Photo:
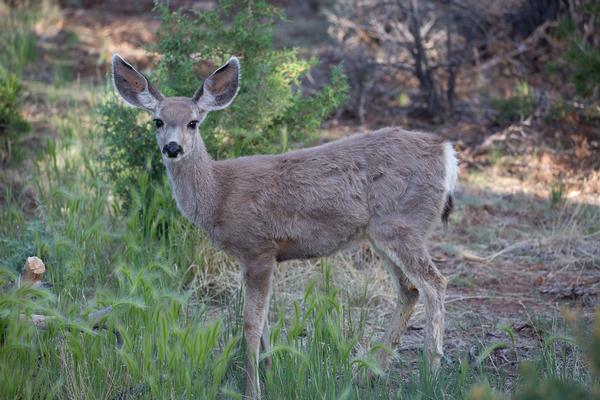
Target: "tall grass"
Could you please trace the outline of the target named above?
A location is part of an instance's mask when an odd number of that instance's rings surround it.
[[[142,177],[135,192],[134,205],[126,218],[116,218],[110,199],[109,189],[98,177],[94,156],[94,133],[91,125],[72,115],[56,126],[63,141],[48,144],[48,153],[39,164],[33,180],[37,188],[39,206],[33,219],[28,219],[16,200],[7,193],[8,205],[2,208],[2,239],[0,243],[1,283],[0,312],[0,398],[109,398],[147,393],[158,399],[192,394],[197,398],[214,398],[219,392],[239,340],[239,329],[224,328],[221,320],[206,322],[202,307],[191,290],[185,288],[189,267],[197,257],[195,249],[203,237],[177,214],[167,188],[155,190],[151,203],[141,202],[149,183]],[[37,254],[46,262],[51,289],[33,289],[26,286],[19,287],[15,275],[25,255]],[[85,317],[89,312],[108,305],[115,310],[101,323],[107,329],[95,330]],[[27,320],[30,314],[40,314],[53,317],[47,329],[37,329]],[[114,332],[120,332],[123,344],[118,348]]]
[[[35,23],[41,16],[39,8],[35,2],[26,0],[21,2],[17,7],[12,7],[4,3],[0,3],[0,29],[2,29],[0,36],[0,77],[11,75],[21,76],[25,68],[37,58],[36,45],[36,39],[32,28]]]

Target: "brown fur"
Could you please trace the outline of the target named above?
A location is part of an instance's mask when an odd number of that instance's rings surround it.
[[[179,210],[193,223],[204,228],[216,246],[238,259],[244,269],[245,292],[244,325],[249,354],[246,394],[254,399],[260,396],[257,368],[259,346],[267,347],[266,321],[273,268],[277,261],[323,257],[359,241],[368,240],[389,269],[398,289],[398,305],[383,339],[385,345],[390,346],[406,327],[420,293],[424,297],[426,313],[426,351],[435,368],[442,355],[445,279],[434,266],[425,247],[425,242],[436,220],[441,217],[449,195],[447,173],[447,145],[441,137],[433,134],[407,131],[399,128],[387,128],[366,134],[359,134],[320,146],[278,155],[265,155],[217,161],[211,159],[197,131],[185,128],[190,120],[202,121],[208,111],[228,105],[236,95],[239,66],[236,60],[227,64],[206,80],[196,99],[176,98],[157,99],[158,105],[152,110],[154,117],[162,119],[166,125],[156,133],[160,149],[172,140],[183,146],[184,155],[174,160],[163,157]],[[379,352],[379,358],[383,368],[388,364],[387,353]]]

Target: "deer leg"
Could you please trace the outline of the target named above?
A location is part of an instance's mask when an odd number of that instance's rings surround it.
[[[433,371],[438,370],[443,353],[444,316],[445,312],[444,301],[447,283],[447,279],[439,272],[429,255],[418,235],[399,224],[376,227],[376,231],[372,236],[377,248],[381,249],[394,264],[401,267],[403,273],[424,298],[426,324],[425,329],[425,355]]]
[[[259,348],[261,343],[261,339],[266,322],[266,313],[268,306],[271,284],[271,280],[273,268],[273,262],[259,262],[247,263],[245,267],[244,276],[245,289],[244,294],[244,332],[248,355],[246,373],[246,378],[245,397],[252,399],[260,399],[260,386],[258,372]]]
[[[426,327],[425,328],[425,352],[426,358],[429,362],[431,367],[434,372],[439,368],[441,360],[443,356],[443,345],[444,323],[445,312],[444,301],[447,283],[447,279],[441,274],[431,260],[427,251],[423,247],[420,250],[408,252],[404,248],[402,252],[389,252],[396,255],[401,259],[405,268],[405,273],[424,298]]]
[[[268,320],[268,309],[265,314],[266,314],[265,322],[260,342],[260,346],[262,353],[266,353],[270,351],[269,333]],[[270,356],[266,356],[264,359],[264,365],[266,369],[270,369],[272,364],[272,360]]]
[[[420,257],[418,262],[426,273],[422,275],[418,275],[414,282],[424,297],[426,323],[425,340],[425,344],[426,356],[430,363],[434,372],[438,370],[443,356],[443,343],[445,311],[444,302],[447,284],[447,280],[439,271],[426,252],[424,256]]]
[[[388,348],[392,348],[393,345],[399,343],[401,334],[404,332],[412,315],[419,296],[417,289],[410,283],[398,265],[394,264],[390,258],[382,251],[373,245],[374,250],[378,255],[394,281],[397,289],[397,304],[395,310],[393,311],[392,318],[382,338],[381,343]],[[377,352],[376,357],[381,368],[385,371],[389,366],[389,354],[385,349],[381,349]]]

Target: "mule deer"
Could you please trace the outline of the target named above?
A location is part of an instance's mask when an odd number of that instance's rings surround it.
[[[239,261],[243,268],[244,290],[244,331],[248,351],[246,397],[259,398],[258,360],[259,348],[268,349],[267,318],[273,268],[276,262],[327,256],[354,242],[368,240],[389,270],[397,287],[398,303],[383,339],[383,344],[390,347],[406,327],[420,293],[424,299],[426,316],[425,353],[435,369],[441,360],[444,322],[444,299],[447,282],[433,263],[425,246],[427,236],[437,218],[447,219],[452,207],[452,193],[457,177],[457,160],[452,146],[442,138],[433,134],[412,132],[397,128],[385,128],[369,134],[360,134],[319,146],[277,155],[264,155],[217,161],[211,159],[198,132],[198,127],[209,111],[220,110],[231,104],[238,92],[240,76],[240,62],[234,57],[210,75],[192,97],[164,97],[145,77],[115,53],[112,61],[114,86],[125,102],[152,112],[158,143],[178,207],[185,217],[206,231],[215,245]],[[381,367],[386,368],[389,362],[387,352],[378,352]]]

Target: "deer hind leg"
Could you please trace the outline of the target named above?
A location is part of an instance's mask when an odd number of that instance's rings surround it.
[[[397,290],[397,304],[395,310],[393,311],[392,318],[382,338],[381,343],[388,348],[392,348],[392,346],[399,343],[401,334],[406,330],[409,321],[412,315],[419,296],[418,291],[406,277],[402,271],[400,266],[395,264],[383,251],[379,249],[372,243],[375,252],[379,256],[395,283]],[[384,371],[389,367],[389,353],[383,349],[378,351],[376,356],[380,366]]]
[[[243,313],[244,323],[244,332],[248,354],[247,358],[246,377],[245,398],[256,399],[260,399],[260,385],[258,373],[259,350],[262,340],[264,329],[266,325],[266,317],[271,287],[271,280],[274,262],[254,262],[245,264],[244,279],[245,286],[244,295],[244,309]]]
[[[270,352],[269,332],[268,321],[268,305],[266,313],[265,311],[266,316],[262,334],[260,342],[260,348],[261,352],[266,353]],[[266,369],[270,369],[272,364],[272,360],[270,356],[266,356],[264,359],[264,365]]]
[[[369,234],[377,247],[382,250],[394,264],[401,267],[402,272],[418,290],[424,301],[426,326],[425,331],[425,354],[434,372],[438,369],[443,355],[443,340],[445,307],[444,302],[447,280],[437,269],[418,234],[402,225],[389,224],[379,227]]]

